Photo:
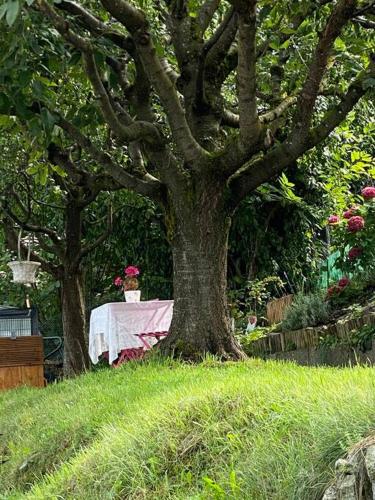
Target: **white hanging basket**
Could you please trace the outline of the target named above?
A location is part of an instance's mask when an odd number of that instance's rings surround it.
[[[125,299],[126,302],[132,303],[136,302],[140,302],[141,292],[140,290],[127,290],[129,291],[124,291]]]
[[[40,262],[30,261],[13,261],[8,263],[8,265],[11,269],[13,273],[13,282],[15,283],[28,284],[32,284],[36,282],[36,274],[38,269],[41,264]]]
[[[11,269],[13,273],[13,282],[23,284],[34,284],[36,281],[36,274],[38,269],[41,264],[40,262],[30,261],[31,249],[32,242],[29,237],[28,241],[28,245],[27,260],[21,260],[21,243],[22,229],[20,229],[18,237],[18,261],[13,261],[8,263],[8,265]]]

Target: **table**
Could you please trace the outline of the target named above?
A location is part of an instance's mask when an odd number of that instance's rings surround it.
[[[169,330],[172,318],[173,310],[173,300],[157,300],[153,301],[144,301],[132,303],[124,302],[108,303],[96,308],[92,310],[90,319],[89,342],[89,354],[91,359],[94,364],[98,362],[100,354],[108,351],[108,359],[111,365],[118,357],[120,352],[125,349],[141,348],[146,349],[148,344],[151,345],[157,341],[156,339],[148,339],[146,344],[139,334],[144,334],[159,332],[165,332]]]

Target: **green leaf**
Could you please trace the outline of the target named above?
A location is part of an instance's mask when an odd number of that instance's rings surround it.
[[[281,49],[285,49],[289,47],[290,43],[290,39],[286,40],[280,47]]]
[[[337,38],[335,41],[334,45],[335,49],[341,51],[345,51],[346,49],[346,45],[344,41],[340,38]]]
[[[7,4],[6,13],[6,20],[9,26],[12,26],[17,18],[20,9],[20,5],[18,0],[8,0]]]
[[[34,175],[38,172],[39,168],[40,167],[36,164],[29,166],[26,170],[26,172],[30,175]]]
[[[198,0],[189,0],[188,5],[189,16],[193,18],[196,18],[198,14],[199,5],[197,1]]]
[[[0,113],[5,114],[7,114],[11,106],[10,101],[7,95],[3,93],[0,93]]]
[[[46,185],[48,177],[48,168],[44,166],[40,169],[39,174],[39,179],[38,179],[41,185],[44,186]]]
[[[369,78],[364,79],[362,83],[362,86],[364,90],[369,90],[367,89],[371,88],[375,87],[375,78],[373,78],[369,77]]]
[[[15,122],[13,118],[7,115],[0,115],[0,128],[1,130],[5,130],[11,128],[14,124]]]
[[[0,20],[4,17],[7,11],[7,4],[4,4],[0,6]]]
[[[285,27],[281,29],[281,32],[288,35],[290,34],[294,34],[296,31],[296,30],[290,27]]]
[[[55,118],[49,110],[45,108],[43,108],[41,112],[41,116],[43,124],[48,128],[51,129],[56,122],[56,120]]]
[[[54,171],[61,177],[66,177],[67,175],[67,174],[62,168],[57,165],[52,165],[51,168]]]

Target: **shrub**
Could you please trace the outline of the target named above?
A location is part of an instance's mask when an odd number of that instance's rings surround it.
[[[362,197],[358,197],[358,204],[347,209],[343,214],[342,218],[337,215],[331,215],[328,219],[328,223],[332,230],[332,237],[335,247],[339,249],[342,254],[336,263],[344,273],[351,274],[356,274],[362,270],[369,272],[374,270],[375,266],[375,187],[369,186],[362,190]]]
[[[324,294],[320,292],[307,295],[297,295],[289,308],[287,309],[285,317],[282,323],[282,331],[290,330],[294,330],[311,326],[315,326],[325,322],[329,319],[330,311],[329,303],[324,298]]]

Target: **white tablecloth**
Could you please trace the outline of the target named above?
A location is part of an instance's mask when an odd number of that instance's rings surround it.
[[[89,354],[93,363],[96,364],[100,355],[104,352],[109,351],[109,364],[113,363],[117,358],[122,349],[130,348],[143,347],[144,345],[137,335],[143,333],[169,331],[173,312],[173,300],[146,301],[133,303],[121,302],[105,304],[92,310],[90,320],[89,343]]]

